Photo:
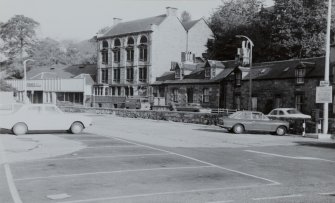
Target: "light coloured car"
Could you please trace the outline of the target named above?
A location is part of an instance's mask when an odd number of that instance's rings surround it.
[[[298,110],[294,108],[275,108],[277,109],[273,109],[268,115],[269,118],[288,118],[305,119],[311,119],[311,116],[302,113]]]
[[[219,126],[227,129],[237,134],[243,133],[247,131],[272,132],[277,134],[278,135],[285,135],[287,131],[289,128],[289,123],[285,121],[276,120],[272,120],[267,117],[267,116],[260,112],[254,111],[238,111],[234,113],[227,117],[223,117]]]
[[[0,128],[12,130],[15,135],[21,135],[26,133],[31,130],[67,130],[74,134],[81,133],[83,129],[91,125],[92,125],[92,119],[89,117],[77,114],[63,113],[56,105],[48,104],[13,104],[11,112],[3,114],[0,114]]]

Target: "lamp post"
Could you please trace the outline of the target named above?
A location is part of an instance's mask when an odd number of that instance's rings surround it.
[[[330,54],[330,36],[331,18],[331,14],[332,0],[329,0],[328,3],[328,10],[327,25],[326,44],[326,52],[325,63],[325,67],[324,80],[328,82],[329,82],[329,72]],[[327,134],[328,132],[328,111],[329,103],[324,103],[323,121],[323,127],[322,132],[323,134]]]
[[[236,35],[237,38],[243,38],[247,39],[247,40],[250,44],[249,61],[250,59],[249,66],[249,101],[248,110],[252,110],[252,78],[251,74],[252,66],[252,59],[253,47],[254,45],[251,39],[246,36],[242,35]]]
[[[27,80],[26,67],[26,63],[29,61],[35,61],[31,59],[27,59],[23,61],[24,75],[24,93],[25,91],[24,98],[24,103],[28,102],[26,101],[28,97],[27,96]]]

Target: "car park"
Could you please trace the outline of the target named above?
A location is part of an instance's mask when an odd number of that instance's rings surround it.
[[[273,109],[268,115],[269,118],[276,118],[274,119],[283,118],[287,118],[304,119],[311,119],[311,116],[302,113],[298,110],[294,108],[275,108],[277,109]]]
[[[4,113],[0,114],[0,128],[12,130],[13,134],[18,135],[26,134],[29,131],[34,130],[67,130],[72,133],[75,134],[81,133],[83,129],[91,125],[92,125],[92,119],[89,117],[77,114],[63,113],[56,105],[50,104],[13,104],[11,110],[11,111]]]
[[[272,120],[262,113],[261,112],[253,111],[238,111],[234,113],[227,117],[223,117],[219,126],[227,129],[237,134],[243,133],[246,131],[270,132],[276,133],[278,135],[285,135],[286,133],[289,128],[289,123],[285,121],[276,120]]]

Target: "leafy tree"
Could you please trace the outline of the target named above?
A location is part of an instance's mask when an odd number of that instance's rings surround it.
[[[8,92],[13,91],[14,91],[14,88],[12,86],[5,82],[5,80],[1,79],[0,80],[0,91]]]
[[[24,54],[31,54],[31,49],[36,40],[36,29],[40,24],[31,18],[20,15],[16,15],[10,19],[5,23],[2,24],[0,28],[0,37],[4,43],[2,47],[3,54],[4,52],[8,58],[12,60],[19,57],[21,62]]]
[[[241,46],[241,40],[236,38],[236,35],[246,35],[253,41],[256,47],[268,46],[268,43],[264,43],[264,37],[269,32],[268,16],[266,12],[260,13],[262,6],[263,0],[224,0],[222,5],[209,17],[209,24],[214,34],[214,41],[210,41],[207,46],[208,50],[209,58],[217,59],[221,60],[234,59],[236,53],[236,49]],[[259,39],[262,46],[258,46],[255,39]]]
[[[187,22],[192,20],[192,18],[190,14],[191,13],[186,12],[188,11],[183,11],[181,14],[181,22]]]
[[[60,63],[61,64],[66,64],[66,58],[65,53],[61,48],[61,44],[57,41],[50,38],[40,39],[34,46],[33,53],[33,58],[35,61],[35,65],[42,66],[46,66]]]

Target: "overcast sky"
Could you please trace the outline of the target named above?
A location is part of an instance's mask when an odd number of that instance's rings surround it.
[[[91,38],[101,28],[112,25],[114,17],[122,18],[125,21],[165,14],[165,7],[169,6],[178,8],[178,17],[183,10],[187,10],[191,15],[193,20],[203,17],[208,18],[213,11],[221,4],[221,0],[0,0],[0,21],[5,22],[15,15],[23,15],[32,18],[40,23],[39,34],[44,37],[49,37],[60,40],[65,39],[82,40]],[[267,6],[272,5],[272,0],[266,0]]]

